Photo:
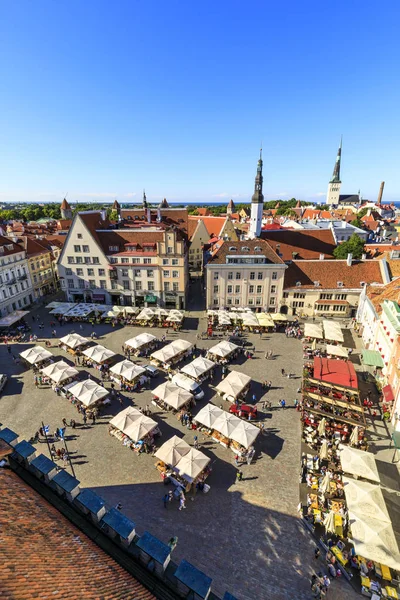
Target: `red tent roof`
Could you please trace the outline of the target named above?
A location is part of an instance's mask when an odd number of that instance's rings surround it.
[[[334,360],[318,357],[314,357],[314,378],[331,384],[348,387],[354,389],[358,389],[358,385],[357,376],[353,365],[350,361],[338,360]]]

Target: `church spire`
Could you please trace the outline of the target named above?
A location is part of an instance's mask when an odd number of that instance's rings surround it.
[[[147,206],[147,200],[145,190],[143,190],[143,208],[147,208],[148,204]]]
[[[262,192],[263,184],[263,180],[262,169],[263,165],[262,154],[262,147],[260,150],[260,157],[258,161],[256,177],[255,178],[255,184],[254,193],[252,197],[252,203],[256,203],[258,204],[264,202],[264,197]]]
[[[342,147],[342,136],[341,138],[340,145],[338,151],[334,168],[332,177],[330,181],[330,183],[341,183],[340,176],[341,157]]]

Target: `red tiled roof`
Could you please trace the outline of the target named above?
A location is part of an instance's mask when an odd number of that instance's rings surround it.
[[[70,228],[72,224],[72,220],[70,219],[59,219],[57,222],[57,229],[61,230],[65,230]]]
[[[210,216],[211,214],[208,208],[204,208],[205,207],[201,208],[197,208],[197,214],[200,216]]]
[[[373,305],[377,313],[380,314],[382,310],[382,306],[381,305],[384,300],[390,300],[398,302],[400,301],[400,279],[396,279],[384,286],[377,286],[369,285],[367,289],[367,296]]]
[[[175,225],[187,235],[188,231],[188,212],[187,208],[177,209],[179,208],[161,208],[160,212],[162,219],[162,223],[165,225]],[[128,209],[121,209],[121,217],[124,219],[133,219],[137,216],[143,216],[148,213],[141,206],[140,208]],[[154,225],[157,221],[157,211],[150,209],[151,215],[151,220]]]
[[[3,247],[3,251],[1,252],[0,257],[2,256],[6,256],[21,252],[25,249],[20,245],[16,243],[14,243],[11,239],[4,236],[0,236],[0,247]]]
[[[0,469],[0,529],[1,533],[0,554],[1,563],[0,576],[0,596],[6,600],[29,600],[46,596],[56,599],[67,598],[71,600],[93,599],[113,600],[120,598],[127,600],[155,600],[154,596],[100,548],[13,472],[7,469]]]
[[[284,261],[289,261],[293,260],[293,252],[297,253],[295,257],[298,260],[312,259],[319,258],[320,254],[324,254],[328,258],[333,258],[333,251],[337,247],[331,229],[321,230],[285,230],[261,230],[261,237],[266,240],[275,251],[279,252]]]
[[[196,225],[199,220],[202,220],[211,238],[215,235],[219,235],[222,228],[225,223],[226,219],[225,217],[210,216],[206,217],[201,217],[190,215],[189,218],[189,223],[195,221],[196,221]]]
[[[260,256],[266,257],[270,263],[277,264],[283,263],[282,259],[277,255],[266,241],[259,239],[249,240],[233,242],[231,241],[224,241],[219,247],[217,251],[210,260],[213,264],[226,264],[226,256],[241,256],[245,257],[249,255],[257,255],[259,252]],[[241,249],[245,247],[249,248],[249,252]],[[255,247],[260,247],[261,251],[256,251]],[[231,249],[235,247],[235,251]]]
[[[358,385],[357,376],[352,362],[348,361],[315,357],[314,360],[314,378],[322,381],[328,383],[335,385],[343,386],[354,389],[358,389]]]
[[[314,288],[314,282],[318,281],[320,284],[317,289],[361,289],[361,282],[384,284],[380,268],[380,262],[375,260],[359,261],[354,261],[352,265],[348,266],[346,260],[312,260],[310,261],[293,261],[289,266],[285,273],[284,289],[301,287],[306,288]],[[338,282],[342,282],[343,286],[338,286]],[[297,286],[298,281],[301,285]]]
[[[60,208],[63,210],[64,210],[68,209],[67,210],[71,208],[69,204],[65,198],[63,200]]]

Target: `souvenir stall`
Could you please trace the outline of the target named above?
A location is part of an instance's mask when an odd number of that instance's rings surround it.
[[[74,385],[72,384],[79,374],[78,370],[72,367],[64,361],[59,361],[51,364],[40,370],[44,379],[41,383],[46,383],[47,378],[48,383],[53,385],[53,390],[65,396],[70,385]]]
[[[322,320],[322,324],[324,331],[324,336],[326,340],[331,341],[338,343],[344,343],[344,337],[339,323],[335,321],[327,320]]]
[[[236,427],[243,421],[232,414],[225,411],[222,412],[215,420],[213,424],[213,430],[211,436],[213,440],[219,443],[226,448],[229,448],[230,444],[231,436]]]
[[[88,339],[76,333],[72,333],[60,338],[60,347],[64,349],[73,355],[78,354],[88,345],[92,342]]]
[[[249,389],[251,381],[251,377],[237,371],[231,371],[215,388],[218,394],[223,396],[223,399],[233,403],[234,402],[238,402],[244,399]]]
[[[84,363],[89,364],[88,365],[100,370],[103,365],[109,365],[116,354],[112,351],[100,345],[96,345],[87,349],[82,352],[82,354],[85,358]]]
[[[328,360],[331,356],[333,356],[341,358],[348,359],[349,354],[348,349],[341,346],[328,344],[326,346],[326,352]]]
[[[151,307],[147,307],[142,309],[135,319],[136,324],[140,326],[153,327],[155,326],[155,314],[154,309],[150,308]]]
[[[161,367],[168,371],[174,365],[178,363],[189,355],[193,345],[189,342],[185,340],[175,340],[166,346],[150,355],[151,364]]]
[[[27,363],[36,367],[43,367],[50,363],[53,358],[53,354],[40,346],[35,346],[24,351],[20,353],[21,358]]]
[[[207,357],[217,363],[224,364],[228,363],[232,358],[234,358],[239,351],[239,346],[230,342],[224,340],[220,342],[216,345],[212,347],[208,350]]]
[[[168,481],[174,484],[176,488],[175,497],[179,498],[181,491],[189,493],[192,489],[193,493],[198,489],[208,493],[210,488],[204,483],[211,471],[209,464],[211,460],[203,453],[198,450],[193,448],[183,440],[174,435],[171,439],[166,442],[156,451],[155,456],[159,461],[155,465],[164,481],[168,477]]]
[[[224,411],[218,407],[210,403],[201,409],[193,419],[196,424],[198,429],[206,435],[211,436],[213,429],[213,425],[216,420]]]
[[[164,410],[172,410],[176,411],[187,408],[193,403],[193,395],[189,392],[181,388],[170,382],[166,382],[154,388],[153,392],[154,398],[152,403],[160,408]]]
[[[260,433],[260,429],[256,426],[248,422],[241,420],[239,424],[235,427],[230,436],[231,440],[230,447],[233,452],[237,454],[242,455],[249,451],[253,446],[257,438]]]
[[[158,343],[158,339],[154,335],[147,333],[142,333],[130,339],[125,342],[125,346],[132,350],[136,356],[138,356],[148,350],[152,349],[156,347]]]
[[[146,416],[138,410],[132,407],[128,407],[119,413],[110,421],[109,430],[109,434],[122,441],[123,445],[129,447],[130,449],[139,453],[144,452],[148,452],[154,444],[154,437],[160,433],[157,422]]]
[[[172,326],[174,330],[179,330],[181,329],[183,324],[184,316],[183,312],[180,311],[176,309],[173,309],[169,311],[168,315],[167,315],[163,324],[164,327],[168,327]]]
[[[199,356],[190,363],[182,368],[180,372],[188,376],[194,380],[199,384],[207,379],[210,375],[212,369],[216,366],[214,362],[203,357]]]
[[[80,404],[88,408],[92,409],[95,407],[100,407],[110,403],[109,397],[109,391],[91,379],[89,379],[76,383],[68,388],[67,397],[72,404]]]
[[[128,360],[123,360],[110,368],[109,372],[112,380],[118,383],[123,387],[127,385],[133,390],[137,388],[138,386],[143,385],[147,382],[146,371],[143,367],[135,364]]]

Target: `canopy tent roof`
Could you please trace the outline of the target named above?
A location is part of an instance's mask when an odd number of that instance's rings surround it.
[[[191,449],[190,445],[180,438],[175,435],[164,443],[155,453],[155,457],[171,467],[174,467],[180,461],[182,457],[189,453]]]
[[[90,340],[76,333],[72,333],[60,338],[60,342],[64,344],[73,349],[86,344],[89,343]]]
[[[190,363],[182,368],[181,372],[191,377],[196,379],[204,374],[214,367],[215,363],[201,356],[199,356]]]
[[[314,323],[305,323],[304,330],[304,336],[307,337],[318,339],[323,339],[324,335],[323,336],[323,331],[321,326]]]
[[[45,349],[40,346],[35,346],[24,351],[20,353],[21,357],[31,364],[37,364],[52,357],[53,355],[52,353]]]
[[[273,321],[279,321],[284,322],[288,321],[288,319],[287,315],[280,313],[269,313],[270,318],[271,317]]]
[[[179,474],[183,478],[190,483],[191,483],[196,479],[209,463],[211,459],[197,449],[191,448],[188,453],[185,454],[173,468],[173,470]]]
[[[318,357],[314,357],[314,378],[333,385],[337,385],[358,390],[358,381],[354,366],[350,361],[334,360]]]
[[[143,416],[142,412],[133,407],[129,406],[121,411],[115,416],[111,419],[110,424],[116,428],[124,432],[126,428],[139,418]]]
[[[175,340],[163,348],[151,354],[150,358],[162,362],[167,362],[184,351],[189,350],[192,346],[192,344],[186,340],[177,339],[179,340]]]
[[[194,418],[195,421],[209,428],[213,428],[214,423],[216,420],[224,411],[218,407],[210,403],[201,409],[197,415]]]
[[[365,518],[362,513],[349,511],[349,523],[351,530],[351,540],[354,545],[356,554],[373,561],[387,566],[395,570],[400,570],[400,557],[398,537],[393,530],[391,523],[387,522],[383,522],[378,519],[370,518]]]
[[[326,347],[327,354],[329,355],[340,356],[338,357],[348,358],[348,349],[341,346],[338,346],[327,344]]]
[[[260,432],[260,429],[254,425],[246,421],[240,420],[240,424],[239,422],[231,434],[231,439],[239,443],[247,449],[254,443],[256,439]]]
[[[270,327],[274,326],[274,322],[271,315],[267,313],[257,313],[256,316],[258,322],[260,326],[266,327]]]
[[[69,388],[68,391],[70,393],[86,406],[88,407],[107,396],[109,392],[102,386],[97,384],[95,381],[88,379],[89,380],[82,381]]]
[[[125,342],[125,345],[135,349],[137,349],[145,345],[155,341],[157,340],[156,336],[153,335],[148,333],[142,333],[130,339]]]
[[[42,368],[42,373],[57,383],[61,383],[66,380],[77,375],[78,375],[78,370],[72,367],[64,361],[58,361],[60,362],[53,363],[43,369]]]
[[[226,437],[230,438],[232,433],[242,420],[230,413],[223,411],[221,415],[218,416],[213,425],[213,429],[219,432]]]
[[[20,320],[30,312],[26,311],[16,310],[0,319],[0,327],[6,327],[10,326],[14,324]]]
[[[375,457],[372,453],[364,451],[344,445],[340,445],[340,459],[343,472],[359,477],[360,477],[379,483],[380,479]]]
[[[83,354],[95,362],[100,364],[111,358],[117,354],[101,345],[97,345],[87,349],[83,351]]]
[[[76,303],[71,303],[65,302],[67,303],[61,303],[49,312],[51,313],[49,314],[58,314],[62,315],[66,314],[69,310],[75,306],[76,306]]]
[[[193,395],[189,392],[181,388],[170,382],[165,382],[157,387],[152,391],[153,395],[157,397],[173,408],[178,409],[189,401],[193,399]]]
[[[340,324],[338,322],[327,320],[323,320],[322,323],[324,330],[325,339],[330,340],[336,341],[342,343],[343,343],[344,339]]]
[[[146,436],[157,427],[157,422],[150,418],[142,414],[141,416],[125,429],[123,433],[127,435],[132,441],[137,442]]]
[[[130,382],[134,381],[138,377],[144,374],[146,371],[143,367],[136,365],[132,362],[128,360],[123,360],[110,368],[110,372],[123,378]]]
[[[231,371],[226,378],[221,381],[216,387],[215,389],[222,394],[226,394],[230,396],[237,397],[250,382],[251,381],[251,377],[237,371]]]
[[[100,311],[95,307],[97,306],[90,303],[84,303],[82,304],[78,304],[70,309],[64,314],[69,317],[72,316],[85,317],[94,312],[103,312],[105,307],[102,307]]]
[[[224,325],[230,325],[231,321],[231,319],[228,312],[226,311],[219,311],[218,314],[218,320],[219,324]]]
[[[140,313],[137,315],[137,319],[140,320],[151,320],[154,316],[154,310],[151,308],[147,307],[147,308],[142,309]]]
[[[124,305],[123,310],[124,314],[137,314],[139,311],[140,310],[139,307],[125,306]]]
[[[208,353],[212,355],[224,358],[228,356],[239,348],[238,346],[230,342],[223,340],[208,350]]]
[[[53,301],[46,305],[47,310],[48,309],[53,309],[58,307],[59,306],[64,304],[64,302],[54,301]]]
[[[259,324],[257,317],[254,313],[250,312],[244,312],[246,313],[242,313],[241,317],[242,317],[244,327],[245,326],[258,326]]]
[[[384,367],[384,363],[381,355],[378,351],[374,350],[363,350],[362,353],[362,361],[364,365],[371,366],[379,368],[383,368]]]
[[[113,310],[107,309],[109,310],[104,311],[101,316],[105,318],[112,318],[116,319],[118,315]]]
[[[344,476],[343,479],[346,502],[349,510],[363,515],[365,519],[373,518],[385,522],[393,523],[394,527],[400,528],[400,505],[397,494],[382,488],[378,485],[354,479]]]

